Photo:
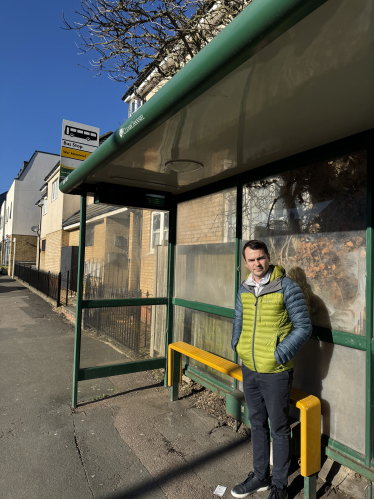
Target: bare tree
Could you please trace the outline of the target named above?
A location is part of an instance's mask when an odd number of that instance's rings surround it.
[[[100,74],[107,71],[110,79],[124,83],[129,86],[140,77],[149,77],[156,83],[170,78],[196,54],[225,26],[253,0],[163,0],[159,1],[139,0],[81,0],[81,10],[74,10],[74,20],[69,22],[63,13],[64,29],[77,31],[80,38],[79,48],[82,54],[93,53],[99,57],[90,61],[90,70]]]

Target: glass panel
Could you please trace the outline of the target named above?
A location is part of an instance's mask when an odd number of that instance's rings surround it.
[[[87,207],[86,240],[84,276],[84,299],[158,297],[166,297],[167,291],[168,246],[159,240],[160,234],[160,219],[164,217],[165,212],[157,212],[159,228],[156,244],[151,252],[151,240],[152,218],[156,214],[151,210],[140,210],[102,204],[92,204]],[[78,245],[79,228],[75,226],[69,233],[69,246]],[[73,273],[77,271],[77,262]]]
[[[366,365],[365,361],[366,352],[311,339],[294,358],[295,370],[293,387],[304,390],[320,398],[322,410],[322,433],[343,444],[361,453],[365,453],[365,419]],[[292,407],[291,415],[298,418],[298,411]]]
[[[147,359],[165,356],[166,305],[158,306],[140,306],[84,309],[82,316],[82,334],[80,367],[85,368]]]
[[[244,243],[250,239],[259,239],[267,243],[272,263],[283,265],[289,275],[300,285],[306,297],[313,325],[361,335],[365,335],[366,234],[366,151],[361,151],[329,160],[323,161],[247,184],[243,190],[243,237]],[[248,272],[242,260],[242,276],[244,280]]]
[[[235,303],[235,231],[236,209],[236,189],[230,189],[216,194],[179,204],[177,214],[177,237],[175,279],[175,296],[179,298],[211,304],[224,307],[233,308]]]
[[[234,361],[234,353],[231,348],[232,320],[219,316],[189,309],[183,307],[175,306],[174,327],[173,342],[182,341],[230,360]],[[231,387],[233,386],[233,379],[221,373],[194,360],[184,358],[185,363],[188,359],[188,364],[195,367],[199,372],[207,374]]]

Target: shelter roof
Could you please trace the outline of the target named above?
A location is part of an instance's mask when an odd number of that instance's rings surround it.
[[[233,176],[374,127],[374,72],[372,62],[374,56],[373,31],[373,0],[255,0],[225,28],[74,171],[59,185],[63,193],[80,193],[79,188],[83,183],[87,192],[95,192],[98,182],[157,190],[177,195],[220,181],[224,182]],[[187,174],[169,170],[170,160],[195,161],[203,166],[198,170]]]

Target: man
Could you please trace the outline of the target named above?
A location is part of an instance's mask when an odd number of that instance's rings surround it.
[[[237,296],[231,346],[237,352],[243,363],[243,388],[251,424],[254,472],[250,472],[245,481],[235,486],[231,492],[234,497],[243,498],[255,492],[270,489],[270,435],[268,423],[269,417],[273,442],[273,468],[270,499],[287,499],[287,485],[290,460],[289,400],[293,376],[293,357],[311,336],[312,328],[305,299],[300,287],[285,275],[285,270],[279,265],[270,265],[270,256],[266,244],[260,241],[253,240],[246,243],[243,249],[243,257],[250,274],[240,287]]]

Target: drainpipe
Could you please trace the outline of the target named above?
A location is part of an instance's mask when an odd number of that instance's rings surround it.
[[[13,256],[12,273],[12,279],[14,279],[15,260],[16,250],[16,238],[13,238],[14,245],[13,252]]]
[[[42,206],[40,206],[40,220],[38,234],[39,239],[38,252],[38,272],[40,269],[40,262],[41,246],[40,248],[41,241],[40,236],[41,238],[41,233],[42,215]]]

